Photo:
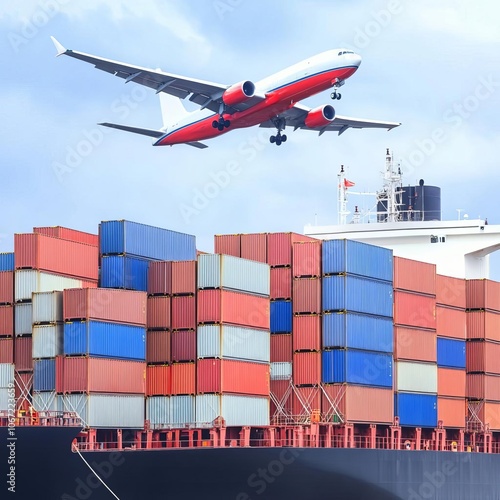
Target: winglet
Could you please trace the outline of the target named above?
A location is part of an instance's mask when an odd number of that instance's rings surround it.
[[[55,46],[57,51],[57,55],[55,56],[59,56],[65,53],[68,50],[54,37],[52,36],[50,37],[53,42]]]

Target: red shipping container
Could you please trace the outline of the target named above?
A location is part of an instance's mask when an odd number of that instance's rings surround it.
[[[479,400],[500,401],[500,376],[496,375],[482,374],[467,374],[466,379],[466,395],[468,399]]]
[[[463,279],[436,274],[436,300],[437,304],[445,305],[458,308],[465,309],[466,307],[466,281]]]
[[[172,261],[159,261],[157,262],[151,262],[148,269],[148,275],[147,292],[151,295],[172,295]]]
[[[82,288],[97,288],[98,286],[98,282],[97,280],[93,281],[85,280],[81,280],[82,286]]]
[[[465,428],[467,412],[467,404],[465,398],[454,398],[438,397],[438,421],[443,421],[443,428],[448,428],[461,429]]]
[[[468,341],[466,344],[466,366],[467,372],[479,372],[495,374],[500,374],[500,343],[495,343],[488,341]]]
[[[72,229],[59,226],[52,227],[34,227],[32,232],[36,233],[57,238],[69,240],[75,242],[82,243],[98,247],[99,245],[99,236],[93,234]]]
[[[466,313],[467,339],[485,339],[500,342],[500,313],[489,311],[469,311]]]
[[[196,353],[197,343],[195,330],[179,330],[177,331],[173,331],[171,335],[171,356],[173,362],[186,361],[196,361]]]
[[[145,292],[104,288],[76,288],[63,290],[63,314],[65,320],[85,319],[86,320],[92,319],[102,321],[130,324],[142,326],[146,326],[146,306],[147,296]]]
[[[241,234],[235,234],[233,235],[215,235],[214,240],[214,254],[224,254],[233,256],[237,257],[241,257]]]
[[[421,329],[396,326],[394,329],[394,359],[410,360],[430,362],[437,362],[437,336],[435,330],[425,330]]]
[[[500,431],[500,402],[479,402],[478,404],[472,405],[469,402],[469,416],[473,419],[478,418],[484,425],[488,425],[491,431],[495,432]]]
[[[316,241],[302,242],[295,242],[292,246],[292,271],[294,277],[321,277],[321,240],[314,240]]]
[[[436,296],[436,265],[394,256],[394,288],[400,290],[404,290]]]
[[[0,336],[14,336],[14,305],[2,305],[0,308]]]
[[[16,370],[14,378],[15,383],[15,387],[16,409],[21,409],[28,410],[31,405],[32,401],[33,377],[33,371],[22,373],[17,372]]]
[[[303,278],[301,279],[294,279],[293,284],[293,299],[292,301],[293,313],[311,313],[309,314],[321,313],[321,278]]]
[[[466,398],[466,371],[464,370],[445,368],[438,367],[437,371],[438,373],[438,396]]]
[[[171,331],[149,331],[148,329],[146,336],[146,359],[147,363],[171,363]]]
[[[267,236],[268,262],[270,266],[292,266],[292,244],[296,242],[301,242],[318,241],[317,239],[295,233],[269,233]]]
[[[111,393],[144,394],[146,386],[146,363],[126,360],[101,358],[77,357],[65,357],[63,363],[62,389],[64,393]]]
[[[153,366],[148,366],[146,373],[146,396],[167,396],[171,394],[171,367],[167,365],[157,365]]]
[[[0,363],[6,363],[10,364],[14,363],[14,340],[11,336],[10,338],[0,338]]]
[[[180,329],[196,329],[196,300],[195,296],[177,296],[171,298],[171,324],[173,330]]]
[[[381,423],[392,424],[394,417],[394,394],[392,389],[369,387],[341,384],[323,385],[322,402],[322,415],[324,420],[330,422],[340,422],[343,420],[347,423]]]
[[[14,234],[15,264],[15,269],[30,268],[88,280],[98,280],[98,263],[99,249],[95,246],[52,237],[39,234]]]
[[[271,362],[292,362],[293,358],[292,334],[270,334],[270,358]]]
[[[15,369],[18,371],[33,371],[32,348],[32,337],[25,336],[23,337],[16,337],[14,344],[14,355]]]
[[[176,295],[179,294],[195,294],[197,286],[197,261],[176,261],[172,263],[172,294]]]
[[[216,290],[200,290],[198,293],[198,324],[213,323],[219,324],[224,323],[270,330],[270,302],[268,298],[242,293],[218,289]]]
[[[317,385],[321,383],[321,352],[302,352],[293,354],[293,383],[298,386],[305,385]]]
[[[172,395],[194,395],[196,392],[196,363],[174,363],[171,367],[171,377]]]
[[[498,282],[486,279],[478,279],[476,280],[466,280],[466,307],[469,309],[486,309],[500,311],[500,282]]]
[[[270,268],[270,299],[292,299],[292,271],[290,267],[282,267],[280,268]]]
[[[170,329],[171,325],[171,297],[167,296],[151,296],[147,298],[147,329]]]
[[[0,304],[14,304],[14,272],[10,271],[2,271],[0,274]]]
[[[321,350],[321,316],[317,315],[301,315],[293,317],[293,351],[310,350],[317,351]]]
[[[436,305],[436,327],[438,336],[466,340],[467,320],[465,309],[457,309],[444,306]]]
[[[256,234],[241,234],[241,250],[240,254],[241,258],[260,262],[267,263],[267,233],[260,233]]]
[[[436,308],[435,297],[400,291],[394,291],[394,324],[409,326],[432,329],[436,330]]]
[[[270,380],[271,404],[270,403],[271,418],[271,424],[273,424],[273,420],[277,423],[282,422],[283,417],[291,415],[292,409],[292,392],[290,382],[289,380]]]
[[[319,386],[317,387],[295,387],[291,396],[292,410],[292,414],[295,418],[300,417],[310,417],[313,412],[321,412],[321,390]],[[303,421],[303,418],[300,418],[299,421]]]

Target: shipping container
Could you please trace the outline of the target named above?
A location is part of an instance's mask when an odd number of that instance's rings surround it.
[[[87,280],[98,280],[98,250],[96,246],[61,239],[34,233],[36,234],[14,234],[15,264],[15,269],[34,269]]]
[[[0,388],[14,388],[14,365],[10,363],[0,363]]]
[[[0,271],[0,304],[10,304],[14,303],[14,271]]]
[[[181,294],[195,294],[197,287],[197,261],[177,261],[172,263],[172,294],[176,295]]]
[[[233,235],[214,235],[214,253],[218,254],[222,254],[231,255],[237,257],[241,257],[241,234],[235,234]]]
[[[409,292],[396,291],[394,293],[394,324],[431,329],[436,329],[436,310],[435,297],[427,296]]]
[[[273,300],[280,299],[284,300],[292,298],[292,272],[290,267],[283,267],[279,268],[270,268],[270,298]]]
[[[438,421],[442,421],[444,428],[464,429],[466,424],[467,406],[465,398],[456,398],[438,397]]]
[[[460,340],[437,337],[437,362],[438,366],[443,367],[465,369],[466,365],[466,343],[464,340]]]
[[[58,396],[62,401],[62,405],[65,411],[74,412],[78,413],[85,427],[112,429],[123,429],[127,428],[138,429],[144,429],[145,411],[145,400],[143,395],[105,394],[68,394],[70,395]]]
[[[293,280],[293,313],[307,313],[312,314],[321,313],[321,278],[299,278]]]
[[[271,391],[271,412],[270,414],[272,419],[276,417],[279,418],[285,416],[289,417],[292,413],[292,390],[291,379],[283,380],[275,380],[271,379],[270,385]]]
[[[269,396],[270,365],[266,363],[258,363],[235,360],[217,359],[200,359],[197,363],[197,394],[214,393],[218,394],[229,393]]]
[[[196,393],[196,363],[174,363],[171,367],[171,373],[172,395],[192,395]]]
[[[366,278],[349,275],[335,275],[322,278],[322,305],[323,311],[345,311],[356,312],[388,317],[392,317],[393,313],[393,291],[391,283]]]
[[[435,330],[428,330],[416,328],[396,326],[394,329],[394,355],[395,359],[419,361],[437,363],[437,338]]]
[[[63,322],[63,292],[59,291],[53,291],[51,292],[37,292],[32,295],[32,324]]]
[[[215,254],[206,254],[198,256],[198,280],[197,285],[199,289],[210,288],[221,288],[268,296],[270,292],[270,271],[268,265],[262,263],[225,255]]]
[[[268,330],[270,325],[270,305],[269,298],[225,290],[200,290],[198,293],[198,301],[197,308],[199,324],[212,323],[226,323],[230,324],[264,329]],[[290,305],[290,325],[291,323],[291,303]]]
[[[270,362],[292,362],[293,356],[293,334],[270,334]]]
[[[16,337],[14,343],[14,360],[16,367],[16,371],[29,371],[33,370],[32,345],[32,336],[27,336],[25,337]]]
[[[112,288],[127,289],[141,291],[147,291],[147,282],[149,261],[138,257],[122,256],[102,256],[101,263],[101,275],[100,286],[103,288]]]
[[[14,341],[13,337],[6,337],[4,338],[0,338],[0,363],[4,364],[5,363],[14,364]]]
[[[475,279],[473,280],[466,280],[466,307],[469,309],[484,309],[500,311],[500,282],[498,282],[486,279]]]
[[[197,328],[197,354],[198,358],[229,358],[251,361],[265,362],[270,363],[270,335],[269,331],[246,328],[228,325],[202,325]]]
[[[399,392],[437,393],[438,389],[437,365],[433,363],[424,363],[400,361],[395,361],[395,390]]]
[[[15,302],[19,301],[32,300],[32,293],[39,292],[61,291],[67,288],[81,288],[83,284],[82,280],[54,274],[46,273],[35,270],[15,270]]]
[[[335,240],[327,240],[323,241],[322,250],[322,271],[323,275],[336,274],[351,274],[391,282],[393,281],[393,254],[392,250],[352,240],[344,239],[339,239]]]
[[[171,394],[171,367],[168,365],[155,365],[151,366],[148,366],[146,372],[146,396],[166,396]]]
[[[319,385],[321,382],[321,352],[295,352],[293,355],[293,383],[298,386],[309,385]]]
[[[171,420],[170,409],[170,397],[166,396],[154,396],[146,398],[146,421],[147,419],[153,428],[169,428]]]
[[[442,305],[462,309],[466,309],[466,280],[459,278],[436,274],[436,303]]]
[[[436,294],[436,265],[400,257],[394,256],[394,289],[407,291],[435,296]]]
[[[146,305],[147,297],[146,293],[142,292],[126,290],[116,290],[104,288],[79,288],[64,290],[64,320],[71,320],[76,319],[97,320],[144,326],[146,325],[146,314],[147,310]]]
[[[270,329],[271,333],[291,333],[293,325],[292,301],[272,301],[270,304]]]
[[[140,360],[145,360],[145,345],[146,329],[135,325],[126,325],[89,320],[91,321],[66,322],[64,325],[64,355],[84,355],[123,359]]]
[[[14,305],[0,305],[0,336],[14,336]]]
[[[294,277],[321,277],[321,254],[322,240],[315,240],[317,241],[303,242],[294,242],[292,246],[292,272]]]
[[[174,231],[123,220],[116,221],[104,221],[99,225],[100,247],[101,254],[123,254],[155,260],[196,260],[196,247],[195,236]]]
[[[437,334],[441,337],[446,337],[464,340],[466,339],[467,324],[467,314],[464,309],[455,309],[443,306],[436,305],[436,324]]]
[[[464,315],[466,318],[466,325],[467,339],[482,339],[500,342],[500,313],[492,311],[467,311]]]
[[[5,388],[0,388],[0,411],[8,411],[9,407],[12,407],[12,404],[15,404],[15,399],[12,398],[12,394],[11,389]]]
[[[292,266],[292,244],[298,242],[305,242],[318,241],[317,239],[295,233],[269,233],[267,236],[267,241],[268,263],[271,266]]]
[[[467,372],[478,372],[494,374],[500,374],[500,343],[495,343],[488,341],[468,341],[466,344],[466,368]]]
[[[393,359],[392,354],[380,353],[356,350],[331,350],[322,352],[322,383],[343,383],[372,386],[385,387],[393,388]]]
[[[228,395],[230,394],[218,395],[207,394],[196,396],[196,426],[206,426],[211,424],[220,417],[224,419],[226,426],[269,426],[269,398],[263,397],[255,397],[240,395]]]
[[[195,410],[196,396],[186,395],[181,395],[179,396],[172,396],[170,399],[170,422],[172,427],[179,427],[183,428],[187,425],[193,425],[195,422]]]
[[[33,378],[33,390],[38,392],[47,391],[55,391],[56,387],[56,364],[55,359],[43,359],[33,361],[33,369],[34,373]]]
[[[466,374],[466,396],[468,399],[475,400],[500,401],[500,375],[478,374]]]
[[[466,374],[465,370],[461,370],[450,368],[442,368],[438,367],[437,373],[438,381],[438,389],[437,391],[439,396],[465,398],[466,394]]]
[[[329,422],[362,423],[369,423],[392,424],[394,417],[394,394],[392,389],[341,384],[325,385],[322,388],[322,409],[323,421]]]
[[[14,306],[14,330],[16,336],[28,335],[32,335],[32,303],[31,302],[27,303],[19,303]]]
[[[0,272],[7,271],[14,271],[15,269],[15,263],[14,252],[0,252]]]
[[[61,399],[57,397],[56,391],[51,391],[49,392],[33,392],[32,398],[33,402],[33,407],[35,411],[40,412],[60,412],[64,411]]]
[[[430,428],[435,428],[437,425],[437,395],[430,394],[408,393],[395,393],[395,416],[399,416],[400,425],[405,426],[410,426]]]
[[[147,329],[171,329],[171,297],[167,296],[151,296],[147,298]]]
[[[340,347],[382,352],[393,352],[393,323],[391,318],[348,312],[340,312],[338,313],[330,313],[324,314],[322,319],[323,329],[323,348],[329,348]]]
[[[270,381],[281,380],[291,380],[293,373],[293,366],[292,362],[272,362],[270,365]]]
[[[149,331],[148,329],[146,339],[146,359],[147,363],[161,363],[163,364],[171,362],[171,331]]]
[[[321,315],[295,315],[293,318],[293,350],[296,351],[317,351],[321,350]]]
[[[321,412],[321,390],[319,386],[315,387],[295,387],[291,395],[291,411],[294,418],[297,423],[301,423],[304,422],[304,417],[311,420],[311,415],[317,412]]]
[[[172,295],[172,261],[151,261],[148,268],[147,291],[149,295]]]
[[[32,399],[31,397],[33,384],[33,371],[26,371],[20,372],[16,364],[15,375],[15,390],[16,408],[18,409],[23,408],[27,410],[29,407],[28,403],[31,403]]]
[[[195,330],[179,330],[171,332],[171,356],[173,362],[186,361],[195,361],[197,356],[196,352],[197,342]]]
[[[97,235],[68,228],[59,226],[52,227],[34,227],[32,232],[44,235],[90,245],[97,247],[99,243],[99,239],[98,235]]]
[[[196,311],[196,296],[176,296],[171,298],[171,326],[173,330],[182,329],[195,329],[197,320]]]
[[[485,425],[489,427],[490,431],[496,432],[500,431],[500,402],[481,402],[473,408],[471,408],[471,404],[469,402],[469,417],[474,420],[478,419],[481,422]]]
[[[241,252],[239,256],[242,258],[263,263],[267,263],[267,233],[260,233],[256,234],[241,234]],[[216,250],[216,253],[224,253]]]
[[[59,355],[63,354],[64,328],[63,322],[58,324],[40,325],[33,325],[32,346],[32,356],[34,359],[49,358],[54,358]]]

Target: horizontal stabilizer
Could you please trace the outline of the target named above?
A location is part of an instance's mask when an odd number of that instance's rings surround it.
[[[194,141],[190,142],[188,142],[185,144],[201,149],[209,148],[208,147],[206,144],[200,142]]]
[[[139,128],[122,125],[111,123],[100,123],[97,125],[105,126],[111,128],[117,129],[134,133],[148,136],[158,138],[164,135],[164,132],[157,130]]]

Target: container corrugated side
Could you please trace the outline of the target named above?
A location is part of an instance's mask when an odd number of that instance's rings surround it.
[[[197,287],[197,261],[176,261],[172,263],[172,294],[195,294]]]
[[[434,297],[408,292],[404,292],[396,290],[394,293],[394,324],[401,325],[432,329],[436,329],[436,306]]]
[[[11,389],[5,388],[0,388],[0,410],[8,411],[9,407],[12,408],[12,394]]]
[[[172,395],[194,395],[196,392],[196,378],[197,364],[189,362],[190,363],[174,363],[171,367],[171,373]]]
[[[53,291],[51,292],[35,292],[32,296],[32,303],[33,307],[32,312],[32,320],[33,324],[42,323],[54,323],[63,321],[63,292],[59,291]]]
[[[267,263],[267,233],[258,233],[256,234],[242,234],[241,237],[241,258],[263,263]],[[226,253],[224,252],[220,252],[216,251],[216,253]]]
[[[438,367],[438,396],[466,398],[466,374],[465,370],[461,370],[449,368],[442,368]]]
[[[170,407],[171,427],[184,427],[188,424],[191,425],[195,423],[195,410],[196,396],[182,395],[180,396],[172,396],[170,399]]]
[[[0,271],[0,304],[10,304],[14,303],[14,271]]]
[[[436,274],[436,302],[437,304],[449,306],[462,309],[466,309],[466,281],[467,280],[438,274]]]
[[[43,359],[41,360],[35,360],[33,364],[33,369],[34,373],[33,378],[33,391],[55,391],[56,385],[56,364],[55,359]]]
[[[337,240],[327,240],[323,241],[322,250],[322,271],[324,275],[331,274],[352,274],[390,282],[393,282],[393,254],[392,250],[352,240],[344,239]]]
[[[466,344],[466,368],[467,372],[479,372],[495,374],[500,374],[500,365],[499,361],[500,357],[500,344],[487,341],[468,341]]]
[[[15,267],[15,265],[14,252],[0,252],[0,271],[14,271]]]
[[[171,394],[171,367],[168,365],[153,365],[147,366],[146,373],[146,396],[163,396]]]
[[[486,309],[500,311],[500,282],[498,282],[486,279],[474,279],[472,280],[466,280],[466,307],[469,309]]]
[[[272,362],[270,365],[270,380],[291,380],[293,373],[293,367],[292,362]]]
[[[296,242],[292,244],[292,271],[294,277],[321,277],[321,252],[322,240],[315,240],[317,241],[301,242]]]
[[[317,351],[321,350],[321,315],[295,315],[293,318],[293,332],[292,336],[293,340],[293,351],[310,350]]]
[[[436,296],[436,265],[410,259],[394,256],[394,288],[397,289]]]
[[[465,312],[465,309],[456,309],[438,305],[436,305],[436,327],[438,335],[442,337],[447,337],[465,340],[467,333],[467,319],[468,313]]]
[[[479,374],[466,374],[466,395],[468,399],[479,400],[500,401],[500,375]]]
[[[436,331],[432,330],[421,329],[408,327],[396,326],[394,329],[394,355],[395,359],[422,361],[436,363],[437,359],[437,340]]]
[[[82,288],[82,280],[67,277],[55,274],[46,273],[35,270],[15,270],[15,301],[32,300],[32,293],[37,292],[42,292],[61,291],[67,288]]]
[[[293,313],[303,313],[316,314],[321,313],[321,278],[296,278],[293,282],[293,298],[292,302],[293,308]]]
[[[27,335],[32,335],[32,303],[30,302],[28,303],[19,303],[14,306],[14,328],[16,336]]]
[[[214,253],[218,254],[222,254],[231,255],[237,257],[241,257],[241,234],[235,234],[233,235],[214,235]]]
[[[63,353],[64,326],[61,322],[57,324],[43,325],[33,325],[32,346],[32,355],[34,359],[49,358],[53,358]]]
[[[270,266],[292,266],[292,244],[296,242],[301,242],[318,241],[317,239],[296,233],[269,233],[267,236],[268,262]]]
[[[290,300],[292,297],[292,273],[291,268],[287,267],[283,267],[279,268],[270,268],[270,299],[286,299]]]
[[[478,407],[469,409],[469,416],[478,419],[486,425],[488,425],[491,431],[496,432],[500,430],[500,402],[494,401],[496,402],[481,402]],[[472,415],[472,409],[474,412]]]
[[[14,305],[0,305],[0,336],[14,336]]]
[[[459,340],[437,337],[437,362],[438,366],[443,367],[465,369],[466,365],[466,342],[462,340]]]
[[[400,361],[396,361],[395,366],[396,380],[395,389],[399,392],[437,393],[438,386],[437,371],[437,365],[433,363],[424,363]]]
[[[171,331],[147,331],[146,338],[146,359],[147,363],[171,363]]]
[[[0,363],[0,388],[6,388],[13,387],[14,381],[14,364],[10,363]]]
[[[466,425],[467,407],[465,398],[458,398],[438,397],[437,406],[438,404],[438,421],[443,421],[443,428],[464,429]]]
[[[147,329],[170,329],[171,325],[171,298],[168,296],[151,296],[147,298]]]
[[[437,395],[412,393],[395,393],[395,416],[399,417],[401,425],[406,426],[426,427],[435,428],[437,425]]]
[[[293,380],[295,385],[319,385],[321,382],[321,352],[295,352],[293,355]]]
[[[293,343],[292,334],[271,334],[270,339],[270,358],[271,362],[292,362],[293,354]]]
[[[322,278],[322,307],[323,311],[345,311],[356,312],[388,317],[392,317],[393,313],[393,289],[391,283],[350,275],[334,275]]]
[[[14,363],[14,341],[13,337],[5,337],[0,339],[0,363]]]
[[[197,357],[196,347],[197,349],[196,330],[179,330],[177,331],[173,331],[171,335],[171,356],[173,362],[195,361]]]
[[[56,391],[51,391],[49,392],[33,392],[32,399],[33,403],[33,407],[35,411],[42,412],[48,411],[53,412],[59,412],[63,411],[62,403],[61,398],[57,397]]]
[[[57,238],[64,239],[80,243],[88,244],[89,245],[98,246],[99,240],[98,235],[93,234],[73,229],[60,226],[55,226],[51,227],[34,227],[33,232]]]
[[[270,329],[271,333],[291,333],[293,325],[292,301],[272,301],[270,304]]]
[[[14,360],[16,367],[16,371],[29,371],[33,370],[32,345],[32,336],[27,336],[25,337],[16,337],[14,344]]]
[[[496,342],[500,342],[500,313],[489,311],[467,311],[464,316],[466,317],[466,323],[467,339],[482,339],[491,340]]]
[[[147,290],[148,294],[161,295],[172,295],[172,261],[151,261],[148,269]]]
[[[102,256],[101,263],[101,276],[100,283],[102,288],[114,288],[127,289],[141,291],[147,291],[148,266],[150,261],[136,257],[124,256]]]
[[[382,352],[393,352],[393,322],[391,318],[375,316],[349,312],[341,312],[337,313],[330,313],[324,314],[322,318],[323,330],[323,348],[329,348],[340,347]]]
[[[150,423],[150,424],[158,428],[167,427],[169,426],[171,421],[170,408],[170,397],[166,396],[152,396],[146,398],[146,418]]]
[[[196,316],[197,312],[196,307],[197,304],[195,296],[176,296],[171,298],[171,327],[173,330],[182,329],[196,329]]]

